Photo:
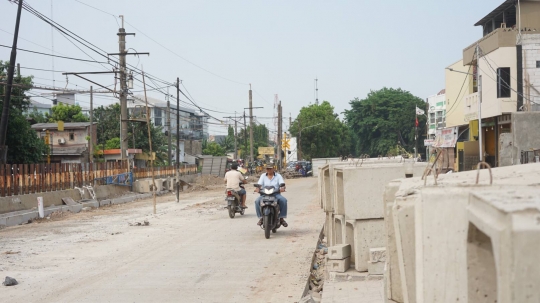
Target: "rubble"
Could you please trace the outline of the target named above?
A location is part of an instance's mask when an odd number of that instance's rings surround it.
[[[141,222],[128,223],[130,227],[131,226],[148,226],[150,225],[149,221],[145,220],[141,223]]]

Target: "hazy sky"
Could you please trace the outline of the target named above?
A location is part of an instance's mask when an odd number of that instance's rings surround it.
[[[88,7],[75,0],[27,0],[36,10],[50,17],[52,4],[53,20],[107,52],[118,52],[118,29],[120,20],[111,15],[125,15],[126,31],[138,34],[127,38],[127,47],[140,52],[150,52],[151,56],[128,57],[128,62],[162,79],[173,82],[178,76],[199,106],[228,113],[241,112],[248,106],[248,83],[252,83],[254,106],[264,106],[255,112],[259,121],[273,127],[272,120],[264,118],[273,116],[274,94],[278,94],[286,117],[292,112],[293,120],[301,107],[314,102],[314,78],[319,78],[319,100],[329,100],[339,113],[349,108],[348,102],[355,97],[363,98],[372,90],[388,87],[400,87],[423,99],[444,87],[444,68],[460,59],[463,49],[481,37],[481,29],[472,25],[503,2],[491,0],[422,1],[418,0],[355,1],[287,0],[260,1],[256,0],[168,1],[80,0],[108,13]],[[51,27],[23,9],[19,43],[20,48],[51,53]],[[17,6],[5,0],[0,0],[0,44],[11,46]],[[106,69],[100,65],[56,58],[53,67],[58,71],[100,71]],[[52,58],[18,51],[17,62],[24,67],[53,69]],[[59,33],[54,32],[54,54],[90,59]],[[23,75],[34,74],[36,83],[52,85],[53,72],[23,70]],[[71,76],[67,87],[88,89],[89,83]],[[90,77],[99,83],[110,85],[115,82],[111,74]],[[10,49],[0,47],[0,60],[9,60]],[[55,73],[56,86],[64,87],[66,79],[59,73]],[[112,98],[101,97],[94,99],[98,105],[114,103]],[[77,99],[82,106],[87,106],[88,98],[80,95]],[[212,125],[212,133],[221,134],[226,129]],[[81,48],[95,59],[104,60],[90,50]],[[149,91],[150,96],[165,100],[162,94]],[[209,112],[219,119],[229,114]],[[48,99],[36,98],[38,102],[51,103]]]

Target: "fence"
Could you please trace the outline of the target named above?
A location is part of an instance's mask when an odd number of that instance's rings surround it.
[[[176,175],[175,166],[162,166],[160,167],[154,167],[154,174],[156,178],[172,177]],[[137,168],[133,170],[133,176],[135,180],[143,178],[152,178],[152,168]],[[195,174],[197,173],[197,166],[194,164],[190,164],[186,165],[180,165],[180,175]]]
[[[117,162],[97,163],[66,163],[36,164],[12,164],[0,165],[0,196],[2,197],[56,191],[71,189],[75,187],[89,186],[106,184],[106,177],[123,174],[129,172],[129,166],[127,161],[121,161]],[[154,170],[156,178],[161,178],[169,176],[175,176],[176,172],[174,166],[167,166],[165,167],[155,167]],[[135,179],[142,178],[151,178],[151,168],[139,168],[133,170],[133,176]],[[197,165],[185,165],[180,168],[180,175],[197,173]]]
[[[97,163],[62,163],[40,164],[12,164],[0,165],[0,197],[19,195],[65,190],[94,184],[95,179],[102,178],[112,175],[124,173],[128,171],[128,164],[125,160],[121,162]]]

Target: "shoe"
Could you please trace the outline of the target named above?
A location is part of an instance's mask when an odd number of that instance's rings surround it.
[[[288,227],[288,225],[286,221],[285,222],[284,218],[280,218],[280,222],[283,227]]]
[[[263,223],[263,218],[261,218],[257,224],[259,226],[261,226]]]

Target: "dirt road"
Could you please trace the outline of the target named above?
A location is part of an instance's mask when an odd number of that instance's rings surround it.
[[[253,205],[254,193],[248,193],[248,207],[246,215],[230,219],[224,208],[222,189],[195,193],[183,194],[181,202],[176,204],[172,195],[160,198],[157,215],[152,215],[151,200],[89,211],[42,223],[35,223],[0,230],[0,279],[9,276],[18,280],[19,285],[8,287],[0,286],[0,302],[270,302],[298,302],[304,287],[312,253],[324,221],[323,214],[315,200],[317,193],[315,178],[288,180],[289,227],[279,229],[268,241],[258,226]],[[148,220],[150,226],[130,226],[129,223],[140,222]]]

